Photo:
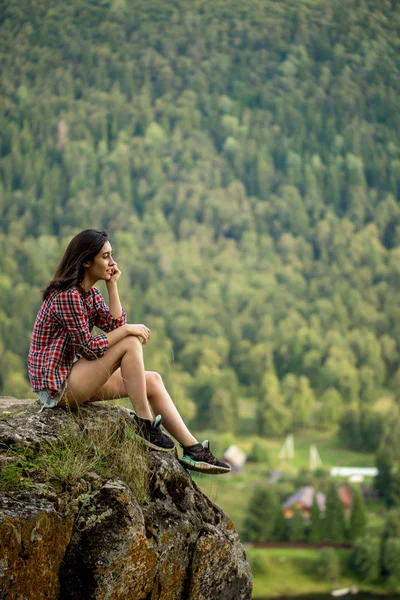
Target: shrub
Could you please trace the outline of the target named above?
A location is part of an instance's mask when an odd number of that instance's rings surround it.
[[[358,541],[350,555],[349,560],[349,566],[356,576],[360,579],[367,582],[372,582],[377,580],[380,574],[380,542],[379,538],[370,536],[365,536]]]
[[[389,538],[394,537],[400,538],[400,508],[392,508],[387,514],[383,531],[383,539],[384,541]]]
[[[334,549],[330,548],[323,548],[320,552],[318,561],[317,572],[319,576],[328,581],[335,581],[339,579],[340,573],[340,563],[339,558],[337,554]]]
[[[383,549],[383,566],[385,570],[389,576],[392,580],[400,580],[400,539],[391,537],[386,540]]]
[[[247,458],[249,462],[261,463],[268,467],[270,464],[270,458],[268,450],[259,442],[255,441],[253,445]]]

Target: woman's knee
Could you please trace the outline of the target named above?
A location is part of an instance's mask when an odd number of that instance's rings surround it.
[[[131,335],[124,338],[121,343],[123,344],[126,350],[126,351],[135,352],[142,354],[143,352],[143,348],[142,344],[140,340],[137,336],[133,336]]]
[[[156,389],[163,385],[163,381],[161,376],[158,372],[150,371],[146,371],[146,381],[147,393],[149,394],[153,393]]]

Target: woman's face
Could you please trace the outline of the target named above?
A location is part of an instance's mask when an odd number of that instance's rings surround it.
[[[112,255],[112,247],[108,240],[103,246],[99,253],[93,259],[89,266],[85,266],[85,275],[92,280],[96,281],[101,280],[109,281],[114,272],[114,268],[116,265]]]

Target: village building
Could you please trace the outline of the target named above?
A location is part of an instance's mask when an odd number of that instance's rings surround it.
[[[283,504],[284,517],[289,519],[293,517],[294,508],[299,509],[305,519],[309,519],[310,517],[315,492],[313,486],[305,486],[287,498]],[[353,497],[353,494],[351,490],[347,485],[339,486],[338,494],[344,510],[347,512],[351,509]],[[326,508],[326,495],[321,492],[316,492],[316,499],[321,513],[324,513]]]
[[[350,482],[355,483],[359,483],[363,482],[365,477],[376,477],[378,473],[378,469],[373,467],[333,467],[330,472],[331,477],[342,477],[347,478]]]
[[[231,466],[232,473],[238,474],[244,472],[244,466],[246,462],[247,456],[237,445],[230,445],[223,455],[223,460]]]

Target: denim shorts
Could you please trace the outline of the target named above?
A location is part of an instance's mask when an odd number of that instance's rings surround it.
[[[67,378],[63,384],[57,396],[51,399],[51,390],[47,388],[37,392],[39,397],[40,404],[42,405],[42,409],[45,408],[53,408],[57,406],[63,395],[67,387]],[[74,357],[73,364],[81,358],[78,354]]]
[[[43,389],[38,392],[39,400],[43,408],[53,408],[57,406],[67,386],[67,381],[65,381],[59,393],[56,397],[52,398],[50,397],[51,393],[51,389]]]

